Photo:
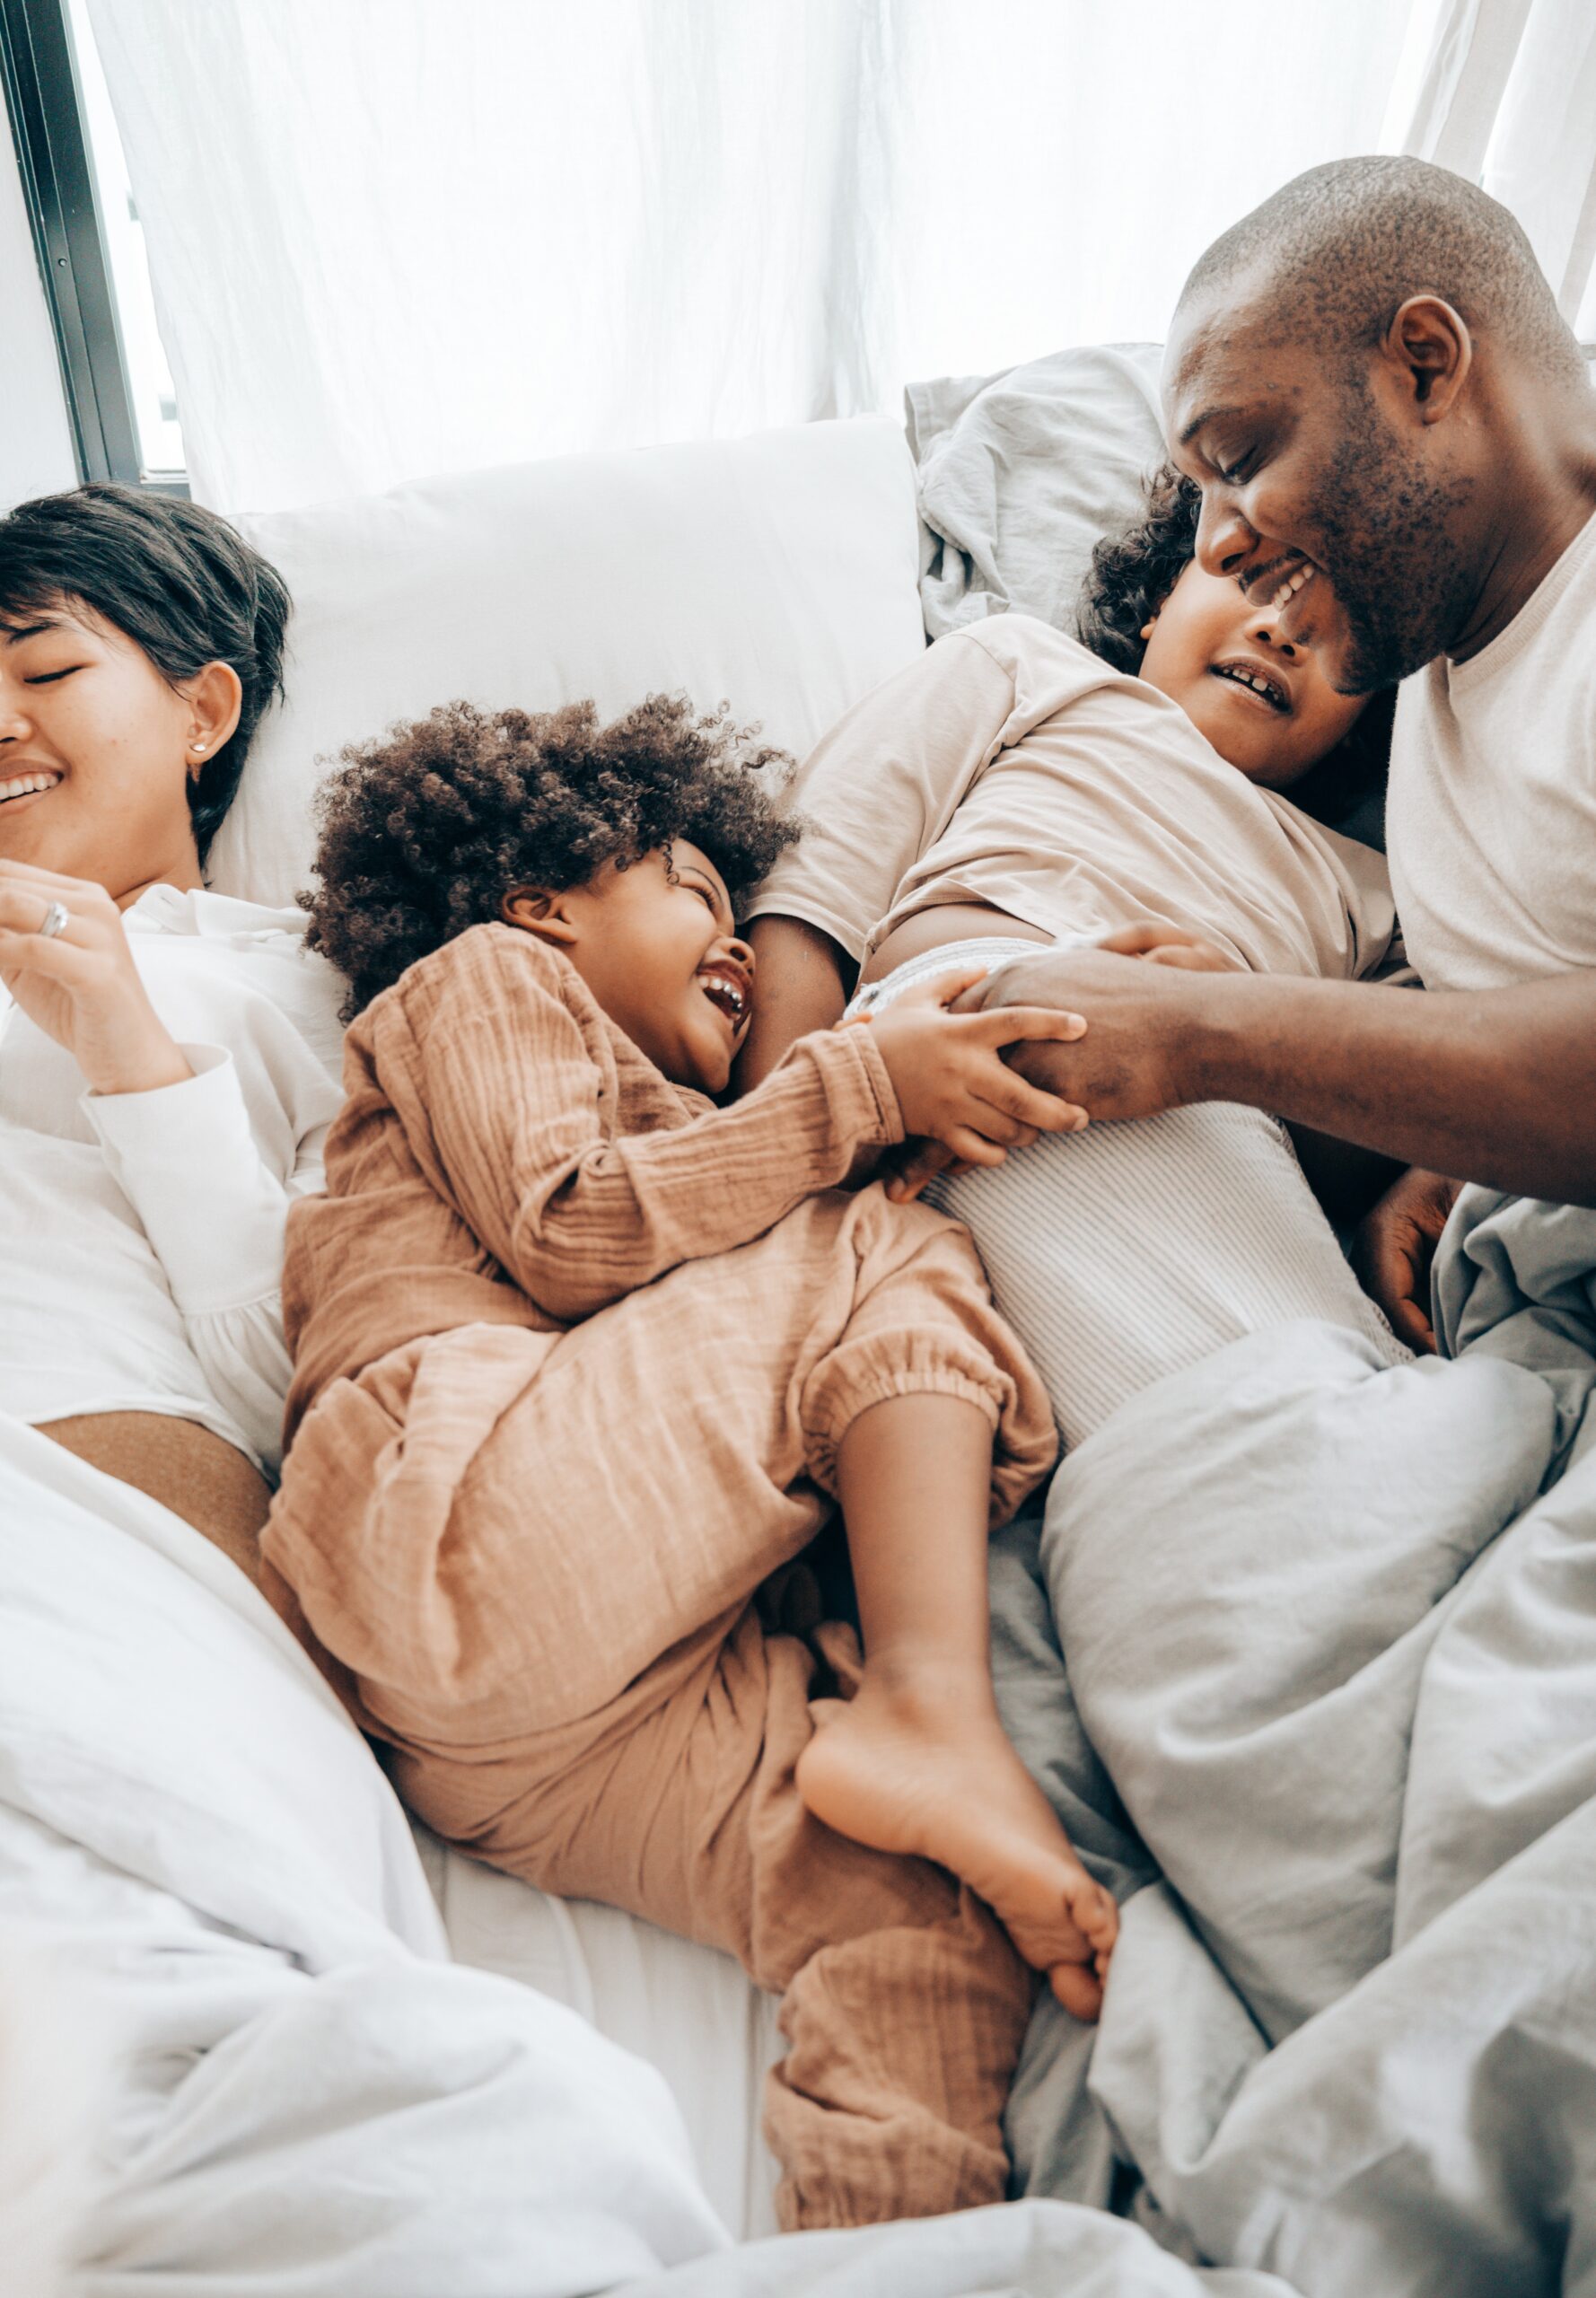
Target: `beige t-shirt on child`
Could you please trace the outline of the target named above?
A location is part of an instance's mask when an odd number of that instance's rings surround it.
[[[1403,684],[1397,711],[1387,815],[1391,873],[1409,958],[1428,987],[1449,989],[1486,988],[1596,966],[1596,522],[1588,522],[1512,622],[1489,645],[1463,663],[1439,659]]]
[[[1323,827],[1222,759],[1174,700],[1105,663],[1077,641],[1031,618],[1004,614],[949,635],[856,706],[825,737],[801,770],[789,801],[810,827],[766,879],[749,913],[792,915],[821,929],[860,962],[907,917],[939,903],[983,901],[1055,937],[1094,936],[1149,918],[1192,931],[1252,970],[1346,978],[1368,973],[1384,956],[1393,931],[1392,902],[1382,856]]]

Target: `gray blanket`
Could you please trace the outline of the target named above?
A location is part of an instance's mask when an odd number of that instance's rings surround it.
[[[1447,1357],[1382,1373],[1350,1334],[1308,1324],[1243,1342],[1141,1397],[1066,1462],[1051,1492],[1037,1565],[1062,1635],[1079,1715],[1163,1877],[1132,1898],[1086,2090],[1075,2080],[1082,2045],[1035,2034],[1014,2118],[1031,2188],[1107,2202],[1102,2149],[1136,2166],[1153,2207],[1201,2256],[1277,2272],[1309,2296],[1596,2289],[1596,1214],[1466,1191],[1439,1254],[1434,1294]],[[1097,1803],[1093,1777],[1075,1761],[1070,1787]]]
[[[1078,597],[1095,543],[1137,514],[1143,477],[1163,453],[1158,404],[1160,346],[1115,345],[1065,349],[987,378],[949,378],[911,384],[906,393],[907,428],[915,459],[921,530],[921,598],[928,638],[1004,610],[1033,615],[1074,634]]]
[[[646,2287],[747,2298],[812,2291],[841,2298],[1005,2291],[1037,2297],[1334,2298],[1596,2298],[1596,1214],[1467,1191],[1439,1253],[1434,1294],[1448,1357],[1381,1372],[1355,1336],[1309,1323],[1249,1338],[1135,1399],[1065,1462],[1040,1525],[1013,1527],[995,1557],[995,1659],[1007,1719],[1079,1844],[1127,1899],[1102,2024],[1092,2037],[1042,2007],[1011,2111],[1013,2145],[1031,2201],[959,2222],[760,2245]]]

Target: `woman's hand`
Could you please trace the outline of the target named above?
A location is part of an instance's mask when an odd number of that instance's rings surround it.
[[[1435,1249],[1462,1184],[1443,1176],[1416,1168],[1405,1171],[1372,1209],[1355,1232],[1352,1259],[1360,1281],[1386,1315],[1398,1338],[1419,1353],[1436,1353],[1437,1346],[1430,1315],[1430,1272]]]
[[[145,1091],[182,1082],[194,1072],[156,1013],[139,976],[118,908],[101,886],[16,862],[0,860],[0,978],[28,1018],[75,1057],[91,1089],[104,1095]],[[47,937],[40,931],[56,902],[67,913],[61,933]]]
[[[1022,1079],[1002,1058],[1004,1048],[1022,1040],[1074,1039],[1085,1026],[1075,1013],[1019,1005],[967,1013],[951,1013],[952,1002],[986,975],[978,965],[950,973],[906,993],[864,1021],[872,1030],[897,1094],[907,1137],[937,1143],[961,1166],[1000,1164],[1011,1148],[1028,1146],[1043,1131],[1074,1131],[1086,1122],[1083,1111]],[[893,1183],[888,1192],[899,1200],[918,1191]]]

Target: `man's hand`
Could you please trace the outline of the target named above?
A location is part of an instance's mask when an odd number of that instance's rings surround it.
[[[1086,1014],[1086,1031],[1013,1045],[1004,1055],[1006,1064],[1031,1083],[1073,1105],[1092,1120],[1143,1117],[1204,1096],[1185,1061],[1207,974],[1235,971],[1218,953],[1167,927],[1127,928],[1113,940],[1136,944],[1128,953],[1097,946],[1048,949],[1009,960],[959,997],[958,1011],[1057,1006]],[[896,1202],[916,1197],[934,1174],[951,1170],[954,1160],[937,1142],[914,1142],[903,1153],[887,1192]],[[1170,953],[1151,963],[1156,950]]]
[[[985,969],[971,965],[900,995],[891,1004],[850,1026],[869,1026],[892,1082],[906,1134],[934,1141],[964,1164],[1000,1164],[1010,1148],[1029,1145],[1041,1131],[1074,1130],[1085,1123],[1084,1112],[1026,1082],[1003,1057],[1022,1040],[1052,1041],[1075,1038],[1085,1027],[1079,1016],[1067,1011],[1034,1009],[1008,1001],[1002,1009],[956,1013],[949,1010],[956,998],[983,979]]]
[[[1009,1061],[1028,1080],[1084,1109],[1092,1121],[1144,1117],[1204,1096],[1185,1059],[1213,968],[1157,963],[1095,947],[1076,946],[1011,960],[994,972],[978,996],[984,1011],[1012,1005],[1063,1007],[1086,1016],[1086,1033],[1070,1043],[1039,1042],[1015,1048]]]
[[[1430,1273],[1435,1248],[1461,1187],[1460,1182],[1416,1167],[1406,1171],[1375,1205],[1355,1234],[1353,1262],[1361,1282],[1386,1315],[1399,1338],[1421,1354],[1437,1352],[1430,1312]]]

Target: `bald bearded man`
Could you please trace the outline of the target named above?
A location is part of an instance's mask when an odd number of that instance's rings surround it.
[[[1393,882],[1425,996],[1338,982],[1189,970],[1172,934],[1145,960],[1078,949],[1015,960],[975,1000],[1054,1004],[1086,1018],[1083,1039],[1027,1048],[1017,1065],[1098,1119],[1134,1118],[1198,1100],[1248,1103],[1410,1166],[1371,1217],[1372,1286],[1405,1338],[1426,1346],[1428,1257],[1460,1178],[1565,1203],[1596,1204],[1596,404],[1583,359],[1521,231],[1507,211],[1455,174],[1411,159],[1361,157],[1300,176],[1213,245],[1182,291],[1165,359],[1163,408],[1172,456],[1203,490],[1197,557],[1258,600],[1285,604],[1286,636],[1310,639],[1342,692],[1366,693],[1400,678],[1387,821]]]

